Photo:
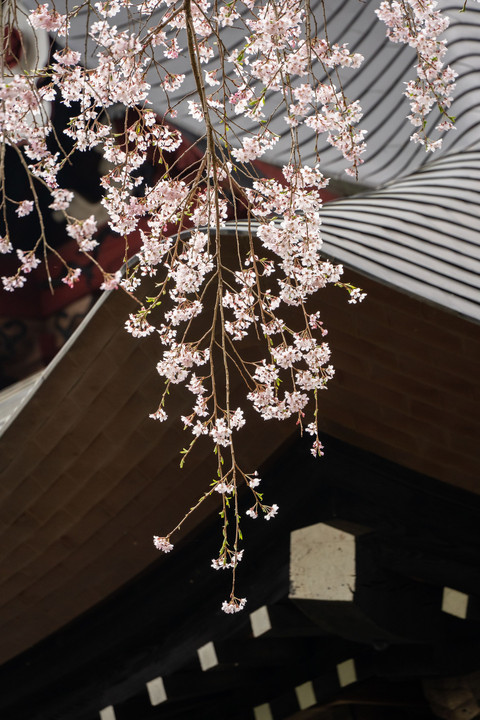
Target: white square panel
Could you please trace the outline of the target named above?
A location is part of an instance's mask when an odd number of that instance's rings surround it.
[[[467,615],[469,595],[448,587],[444,587],[442,601],[442,611],[462,619],[466,619]]]
[[[209,669],[218,665],[218,661],[216,653],[214,643],[210,642],[203,646],[198,649],[197,652],[202,670],[205,671]]]
[[[303,710],[311,707],[317,704],[317,700],[315,694],[312,682],[309,681],[295,688],[295,691],[300,710]]]
[[[353,659],[349,659],[337,665],[337,673],[340,686],[344,687],[353,683],[357,682],[357,675],[356,670],[355,663]]]
[[[254,637],[258,637],[263,634],[269,631],[272,627],[269,615],[268,608],[265,606],[263,606],[258,609],[250,614],[250,619],[253,635]]]
[[[103,720],[116,720],[116,718],[113,706],[107,706],[107,707],[101,710],[100,713],[100,719]]]
[[[147,689],[149,696],[152,707],[153,706],[159,705],[167,700],[167,695],[162,677],[160,676],[152,680],[147,683]]]
[[[257,706],[253,709],[255,720],[273,720],[273,717],[269,703],[266,703],[261,705]]]

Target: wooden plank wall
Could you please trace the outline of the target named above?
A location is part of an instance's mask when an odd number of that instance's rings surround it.
[[[321,400],[322,426],[326,432],[421,473],[476,493],[480,493],[480,409],[480,329],[478,325],[346,270],[344,278],[366,289],[368,297],[362,304],[353,307],[339,297],[339,289],[329,288],[321,293],[322,317],[330,331],[327,338],[332,350],[332,361],[338,373]]]

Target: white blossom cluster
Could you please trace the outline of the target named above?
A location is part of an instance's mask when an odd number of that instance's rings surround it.
[[[416,79],[409,82],[404,94],[410,99],[411,114],[407,118],[420,130],[412,134],[411,140],[424,145],[426,150],[432,152],[441,147],[442,139],[432,141],[426,134],[426,117],[434,107],[438,107],[445,118],[435,129],[445,131],[453,128],[453,118],[449,117],[448,112],[452,102],[452,93],[455,88],[454,82],[457,74],[450,66],[444,66],[444,58],[447,50],[446,41],[438,38],[449,27],[449,19],[438,10],[436,0],[384,0],[376,11],[378,18],[387,25],[387,35],[392,42],[408,44],[416,50],[418,58]]]

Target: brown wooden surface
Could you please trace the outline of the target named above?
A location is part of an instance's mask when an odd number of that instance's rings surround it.
[[[333,287],[322,293],[322,318],[330,332],[327,338],[332,350],[332,361],[337,371],[335,378],[321,398],[320,411],[323,429],[334,436],[375,453],[401,465],[472,492],[480,493],[480,388],[478,381],[480,374],[480,330],[479,326],[346,270],[344,277],[368,291],[368,297],[361,305],[351,306],[341,300]]]

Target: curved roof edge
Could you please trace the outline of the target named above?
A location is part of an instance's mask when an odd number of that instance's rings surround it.
[[[475,322],[480,322],[480,150],[478,146],[474,149],[440,158],[407,177],[370,192],[328,203],[322,210],[324,252],[330,259],[340,262],[366,276]]]

